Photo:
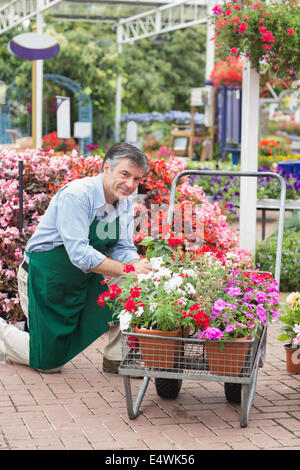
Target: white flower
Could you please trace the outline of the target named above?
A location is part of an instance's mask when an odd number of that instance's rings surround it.
[[[138,317],[139,317],[143,314],[144,310],[144,309],[143,307],[139,307],[137,311],[135,312],[135,316]]]
[[[150,263],[151,263],[153,269],[155,270],[159,270],[160,267],[163,263],[163,258],[161,257],[154,257],[150,259]]]
[[[157,304],[155,303],[150,303],[150,304],[149,308],[151,313],[153,313],[155,310],[157,306]]]
[[[142,282],[141,281],[149,279],[153,277],[153,271],[151,271],[147,274],[138,274],[138,282]]]
[[[175,290],[178,290],[183,281],[183,278],[176,274],[171,278],[171,279],[164,284],[164,290],[168,293],[170,293]]]
[[[121,331],[125,331],[129,329],[130,324],[132,317],[131,313],[125,310],[122,310],[118,316],[120,323],[120,329]]]
[[[287,305],[289,305],[290,306],[295,304],[297,300],[300,300],[300,293],[298,292],[293,292],[290,294],[289,295],[286,300]]]
[[[170,277],[172,276],[172,271],[170,269],[163,267],[162,267],[154,273],[154,276],[155,278]]]
[[[296,324],[293,329],[294,332],[298,334],[300,334],[300,325],[298,324]]]
[[[186,286],[186,291],[190,294],[196,294],[196,291],[194,287],[191,283],[187,283]]]

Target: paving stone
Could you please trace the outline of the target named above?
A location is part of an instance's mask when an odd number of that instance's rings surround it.
[[[8,363],[0,364],[0,450],[155,450],[257,450],[300,450],[300,378],[286,373],[284,352],[281,344],[276,340],[280,324],[276,322],[268,327],[267,355],[264,367],[259,372],[255,395],[247,428],[240,428],[240,405],[229,404],[225,399],[223,383],[183,380],[181,392],[176,400],[165,400],[157,395],[153,379],[150,383],[141,405],[140,414],[134,421],[128,417],[127,412],[123,378],[112,374],[103,374],[102,369],[103,349],[106,343],[106,337],[100,338],[63,368],[60,374],[44,374],[20,365]],[[131,380],[133,397],[137,395],[142,382],[138,380]]]

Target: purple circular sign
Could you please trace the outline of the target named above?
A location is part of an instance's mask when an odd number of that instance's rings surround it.
[[[15,37],[10,41],[8,46],[10,51],[17,56],[29,60],[43,60],[51,58],[57,55],[60,49],[60,47],[56,39],[47,35],[35,33],[25,33]]]

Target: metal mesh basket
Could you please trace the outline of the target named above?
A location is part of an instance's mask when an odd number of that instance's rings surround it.
[[[119,371],[124,374],[137,371],[146,375],[156,375],[160,372],[167,372],[169,377],[188,378],[194,379],[214,377],[250,377],[259,341],[259,335],[247,339],[227,341],[210,341],[200,340],[194,337],[188,338],[177,337],[171,339],[165,336],[145,335],[125,331],[122,335],[122,360]]]

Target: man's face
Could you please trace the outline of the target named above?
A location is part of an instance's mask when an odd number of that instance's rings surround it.
[[[144,174],[143,168],[137,166],[132,163],[130,159],[124,157],[111,171],[109,162],[105,162],[103,168],[103,184],[105,197],[107,203],[112,204],[117,200],[126,198],[136,190]]]

